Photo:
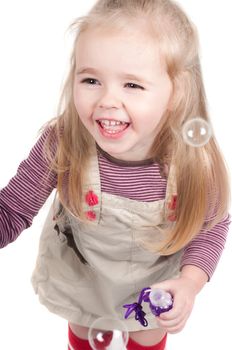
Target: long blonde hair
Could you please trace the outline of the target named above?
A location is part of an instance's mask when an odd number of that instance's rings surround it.
[[[159,249],[162,254],[167,255],[174,253],[184,247],[203,228],[211,227],[225,216],[228,210],[229,196],[229,184],[226,166],[214,137],[203,147],[191,147],[184,142],[181,133],[183,123],[194,117],[199,116],[209,122],[204,88],[199,59],[199,47],[196,29],[179,6],[170,0],[99,0],[87,16],[77,19],[72,26],[76,33],[71,60],[70,71],[64,87],[60,105],[61,109],[58,117],[50,123],[52,137],[48,137],[46,146],[47,150],[51,149],[54,141],[54,132],[57,139],[57,151],[51,162],[51,169],[57,171],[58,177],[57,189],[61,203],[80,219],[85,219],[82,207],[82,186],[94,140],[81,122],[75,108],[73,98],[73,87],[75,71],[75,47],[81,33],[89,29],[105,29],[114,28],[121,30],[140,21],[159,44],[161,53],[166,63],[168,73],[173,85],[173,101],[170,109],[161,120],[158,136],[156,136],[150,155],[159,160],[160,164],[174,164],[176,171],[176,181],[178,197],[176,211],[176,223],[167,229],[165,239]],[[157,250],[157,246],[150,246],[150,250]]]

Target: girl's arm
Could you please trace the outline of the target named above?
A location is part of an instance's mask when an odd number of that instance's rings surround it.
[[[151,287],[164,289],[172,294],[174,299],[173,308],[169,311],[160,315],[157,321],[160,327],[165,329],[170,333],[177,333],[183,329],[191,313],[196,296],[211,277],[216,267],[224,248],[227,234],[230,222],[230,217],[228,216],[209,231],[202,230],[194,240],[188,244],[184,251],[184,254],[182,259],[180,276],[178,278],[164,281],[154,285]]]
[[[181,274],[181,278],[187,279],[186,280],[186,282],[190,281],[188,282],[192,285],[195,294],[198,294],[207,282],[208,280],[208,275],[201,269],[196,266],[190,265],[185,265],[182,269]]]
[[[209,230],[203,230],[185,247],[181,263],[181,271],[185,265],[192,265],[198,267],[202,270],[208,275],[208,279],[211,278],[216,268],[222,253],[225,246],[227,236],[229,228],[230,222],[230,217],[229,214],[226,218],[217,224]]]
[[[56,186],[56,174],[52,173],[49,173],[49,166],[44,156],[43,146],[49,131],[45,131],[42,135],[31,151],[27,159],[22,162],[19,166],[16,175],[12,178],[7,186],[0,191],[0,248],[1,248],[14,241],[23,230],[29,227],[32,223],[33,219],[43,205],[45,201]]]

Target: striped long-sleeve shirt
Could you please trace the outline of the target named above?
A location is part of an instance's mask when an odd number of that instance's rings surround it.
[[[57,184],[57,175],[49,171],[49,165],[44,156],[43,148],[46,137],[46,132],[40,138],[32,149],[27,159],[21,163],[16,174],[10,181],[8,185],[0,191],[0,249],[15,240],[22,231],[30,226],[34,218],[50,194]],[[150,201],[161,200],[165,198],[167,181],[160,173],[160,169],[157,163],[146,162],[140,163],[116,162],[103,152],[99,152],[99,166],[101,182],[101,191],[126,197],[132,199],[142,201]],[[228,216],[210,230],[206,231],[203,230],[185,247],[181,263],[181,268],[185,265],[195,265],[203,270],[211,277],[216,267],[224,247],[230,221]]]

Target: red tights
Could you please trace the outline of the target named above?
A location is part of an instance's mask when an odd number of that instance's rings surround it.
[[[76,336],[69,327],[69,345],[68,350],[92,350],[92,349],[89,344],[88,340],[82,339]],[[150,346],[144,346],[139,344],[133,340],[129,338],[129,340],[127,346],[127,350],[164,350],[166,342],[167,336],[166,334],[165,337],[157,344]],[[107,347],[107,341],[110,340],[110,336],[107,336],[106,342],[105,346]],[[103,346],[101,350],[105,350],[107,349]]]
[[[156,344],[151,346],[147,346],[141,345],[136,342],[130,338],[129,339],[127,346],[127,350],[164,350],[165,348],[167,336],[167,333],[160,342]]]

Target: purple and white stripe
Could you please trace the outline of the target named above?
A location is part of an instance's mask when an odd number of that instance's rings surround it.
[[[102,192],[106,192],[111,194],[128,198],[139,201],[150,202],[158,200],[165,198],[166,188],[166,180],[160,175],[160,171],[159,167],[157,163],[148,165],[136,166],[122,166],[114,163],[100,154],[99,159],[99,166],[101,182],[101,186]]]
[[[197,266],[207,273],[210,278],[213,274],[216,268],[218,262],[224,249],[228,232],[230,221],[230,216],[228,215],[224,220],[217,224],[211,229],[207,231],[203,230],[185,247],[183,257],[182,255],[181,268],[185,265],[192,265]]]
[[[4,247],[9,243],[15,240],[22,231],[31,225],[34,218],[52,191],[56,186],[56,175],[49,172],[48,165],[43,156],[43,146],[46,138],[46,134],[43,134],[31,151],[28,158],[21,163],[16,174],[10,181],[8,185],[0,191],[0,247]]]

